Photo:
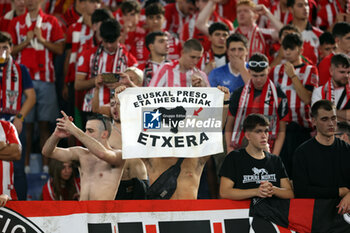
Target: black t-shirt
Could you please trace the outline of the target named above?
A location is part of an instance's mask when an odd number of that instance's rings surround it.
[[[260,160],[254,158],[247,153],[245,149],[241,149],[230,152],[226,157],[221,168],[219,175],[226,177],[230,179],[235,183],[233,188],[246,189],[258,188],[261,181],[268,181],[272,183],[275,187],[280,187],[280,179],[288,177],[285,169],[283,164],[281,160],[278,156],[265,152],[265,158]]]
[[[289,110],[288,107],[288,101],[287,97],[284,92],[283,92],[279,86],[276,87],[276,88],[278,100],[278,108],[277,110],[280,121],[281,120],[286,116],[287,116]],[[243,86],[234,91],[231,95],[230,99],[229,110],[232,116],[236,116],[236,115],[238,111],[240,98],[243,90],[244,86]],[[262,91],[260,90],[255,89],[254,92],[254,102],[258,100],[255,99],[261,95]],[[268,117],[269,119],[269,116],[265,116]],[[253,112],[255,112],[254,109]],[[271,101],[270,104],[272,103]]]
[[[339,187],[350,187],[350,145],[340,139],[336,138],[333,144],[329,146],[321,145],[314,137],[301,145],[297,148],[294,154],[293,167],[293,180],[295,195],[299,198],[337,198],[339,195]]]

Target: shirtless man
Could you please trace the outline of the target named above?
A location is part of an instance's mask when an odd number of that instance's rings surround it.
[[[177,187],[174,193],[170,199],[197,199],[197,196],[200,180],[201,175],[205,164],[210,157],[209,155],[204,157],[196,158],[185,158],[181,166],[181,171],[177,179]],[[177,162],[178,158],[147,158],[142,160],[146,166],[150,185],[152,185],[162,173]],[[218,88],[225,93],[224,101],[228,101],[230,96],[229,89],[225,87],[219,86]],[[227,111],[228,109],[228,104],[224,105],[223,112],[223,121],[221,122],[226,122]]]
[[[47,157],[56,159],[66,163],[75,160],[80,162],[81,191],[80,196],[80,200],[113,200],[117,192],[125,160],[122,160],[122,154],[120,150],[114,150],[109,144],[108,140],[111,133],[111,124],[109,120],[101,115],[96,115],[89,118],[86,124],[86,131],[85,133],[75,126],[72,121],[72,118],[68,116],[62,111],[63,118],[57,119],[57,125],[55,131],[46,142],[42,150],[42,154]],[[83,143],[87,147],[78,147],[63,148],[57,147],[58,142],[63,138],[70,136],[71,134]]]
[[[148,186],[148,181],[146,168],[141,159],[126,159],[120,184],[116,198],[125,200],[130,199],[145,199],[145,193]],[[117,94],[126,89],[125,85],[116,88],[115,95],[111,95],[110,101],[109,105],[99,106],[99,88],[95,88],[92,106],[93,111],[99,113],[107,115],[113,118],[111,135],[108,141],[111,147],[115,149],[122,149],[121,125],[120,122],[120,103]],[[131,68],[127,68],[125,72],[119,74],[122,80],[127,79],[124,83],[129,86],[142,86],[142,79],[143,75],[142,71],[132,67]],[[100,87],[103,82],[102,77],[98,76],[96,77],[95,82],[96,87]]]

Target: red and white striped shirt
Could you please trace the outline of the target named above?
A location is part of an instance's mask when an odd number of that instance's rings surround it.
[[[13,44],[16,45],[20,44],[26,40],[26,36],[28,31],[34,30],[35,27],[40,27],[42,35],[47,41],[55,43],[60,42],[64,40],[64,35],[62,30],[56,18],[53,16],[46,14],[40,9],[37,19],[33,22],[32,22],[28,13],[15,18],[11,22],[9,30],[13,40]],[[17,63],[25,65],[29,70],[31,76],[33,80],[39,80],[45,82],[54,82],[55,80],[54,74],[53,57],[53,53],[45,47],[34,38],[31,43],[21,51],[19,53],[17,57]]]
[[[143,32],[145,33],[138,39],[133,42],[133,46],[131,48],[130,52],[137,60],[139,64],[142,64],[146,62],[146,61],[149,57],[150,53],[146,47],[145,36],[146,38],[147,32]],[[166,36],[168,37],[168,41],[169,49],[167,57],[168,60],[176,60],[180,58],[181,50],[182,50],[182,46],[179,39],[175,38],[173,35],[168,32],[165,31]]]
[[[43,200],[47,201],[62,200],[66,200],[61,196],[58,198],[55,197],[53,186],[53,180],[50,176],[50,178],[47,182],[43,187],[42,192],[42,196]],[[74,181],[74,185],[76,189],[76,192],[79,196],[80,192],[80,180],[79,178],[75,178]]]
[[[289,120],[293,121],[306,128],[312,128],[310,113],[311,108],[309,104],[307,105],[301,100],[296,91],[292,83],[292,81],[284,71],[284,64],[281,64],[274,67],[271,71],[269,76],[276,86],[279,85],[281,89],[286,95],[288,99],[289,108],[290,108],[289,114],[290,114]],[[315,66],[311,65],[302,64],[302,65],[295,67],[295,72],[299,79],[301,83],[305,86],[318,87],[318,74],[317,70]]]
[[[76,62],[78,57],[77,57],[82,51],[90,49],[94,47],[95,47],[93,40],[94,33],[92,29],[87,25],[83,22],[83,17],[80,17],[78,21],[70,26],[68,29],[66,36],[66,44],[71,44],[71,52],[69,62],[69,66],[67,75],[65,78],[65,83],[74,82],[75,78],[76,70]]]
[[[180,35],[182,31],[182,29],[185,23],[189,22],[189,21],[193,16],[185,16],[178,8],[176,3],[169,3],[171,4],[167,4],[164,8],[165,8],[166,28],[166,31],[178,35]]]
[[[240,30],[239,26],[235,32],[243,35],[247,37],[248,41],[248,57],[250,57],[255,53],[259,53],[266,54],[267,42],[267,40],[271,40],[274,29],[270,29],[260,28],[256,25],[255,25],[252,30],[247,33],[249,34],[245,34]]]
[[[204,80],[207,84],[207,86],[209,86],[209,82],[206,74],[200,70],[196,68],[196,67],[184,73],[180,71],[180,66],[179,61],[173,61],[171,62],[162,64],[162,66],[161,66],[153,77],[150,83],[149,82],[149,87],[191,87],[192,85],[192,80],[191,76],[196,73],[200,75]]]
[[[7,194],[13,200],[17,200],[17,195],[14,186],[14,172],[13,163],[12,161],[8,161],[0,160],[0,183],[1,181],[0,189],[0,193],[3,194]],[[17,144],[21,145],[20,141],[18,137],[17,131],[14,125],[8,121],[4,121],[0,120],[0,141],[4,141],[8,144]]]
[[[341,6],[338,0],[333,0],[329,1],[322,1],[327,3],[320,4],[321,6],[319,10],[318,9],[316,25],[321,28],[323,29],[327,29],[335,23],[337,15],[337,14],[342,13],[344,13],[344,11]]]
[[[98,67],[97,74],[106,73],[111,73],[122,72],[128,67],[137,65],[137,61],[126,49],[124,45],[119,45],[119,47],[115,53],[111,54],[107,52],[103,49],[98,59]],[[92,49],[84,52],[79,56],[79,60],[77,66],[77,73],[86,75],[86,80],[91,78],[92,67],[94,67],[93,63],[96,52],[100,47],[96,47]],[[83,106],[83,111],[90,112],[92,109],[92,101],[94,90],[92,87],[85,95]],[[100,90],[100,106],[109,103],[110,99],[110,89],[103,86]]]
[[[148,86],[152,78],[158,69],[161,65],[163,63],[159,63],[149,60],[147,60],[146,63],[143,63],[138,66],[139,69],[144,71],[143,80],[143,86],[146,87]],[[166,60],[165,62],[167,62]]]

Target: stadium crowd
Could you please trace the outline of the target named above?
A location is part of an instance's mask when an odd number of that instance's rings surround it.
[[[2,0],[0,4],[0,121],[0,154],[2,175],[0,205],[9,200],[26,200],[27,185],[26,174],[30,172],[29,159],[32,152],[43,153],[42,171],[51,175],[43,189],[42,198],[46,200],[96,200],[164,198],[173,199],[226,198],[237,200],[255,197],[306,198],[340,198],[339,213],[350,212],[350,60],[350,2],[346,0],[168,0],[124,0]],[[118,94],[130,87],[218,87],[225,95],[224,107],[226,123],[223,127],[224,153],[205,157],[180,159],[174,158],[122,159],[121,125]],[[154,186],[162,175],[178,184],[176,188],[169,187],[168,195],[157,194]]]

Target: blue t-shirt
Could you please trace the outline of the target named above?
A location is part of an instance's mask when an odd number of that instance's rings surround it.
[[[29,73],[27,69],[24,65],[20,64],[20,67],[22,75],[22,93],[23,95],[23,93],[26,89],[33,88],[33,84]],[[10,120],[13,115],[14,114],[0,114],[0,117],[1,119]],[[3,72],[1,70],[0,74],[0,82],[2,85],[2,80]],[[0,67],[3,67],[8,64],[4,63],[6,64],[0,64]],[[23,97],[25,97],[22,95],[22,102],[23,104]],[[0,107],[2,104],[3,103],[0,103]]]
[[[230,72],[229,66],[229,62],[227,64],[218,68],[213,69],[210,73],[208,78],[210,83],[211,87],[224,86],[228,88],[231,94],[233,92],[238,88],[244,86],[244,82],[240,74],[236,76]]]

